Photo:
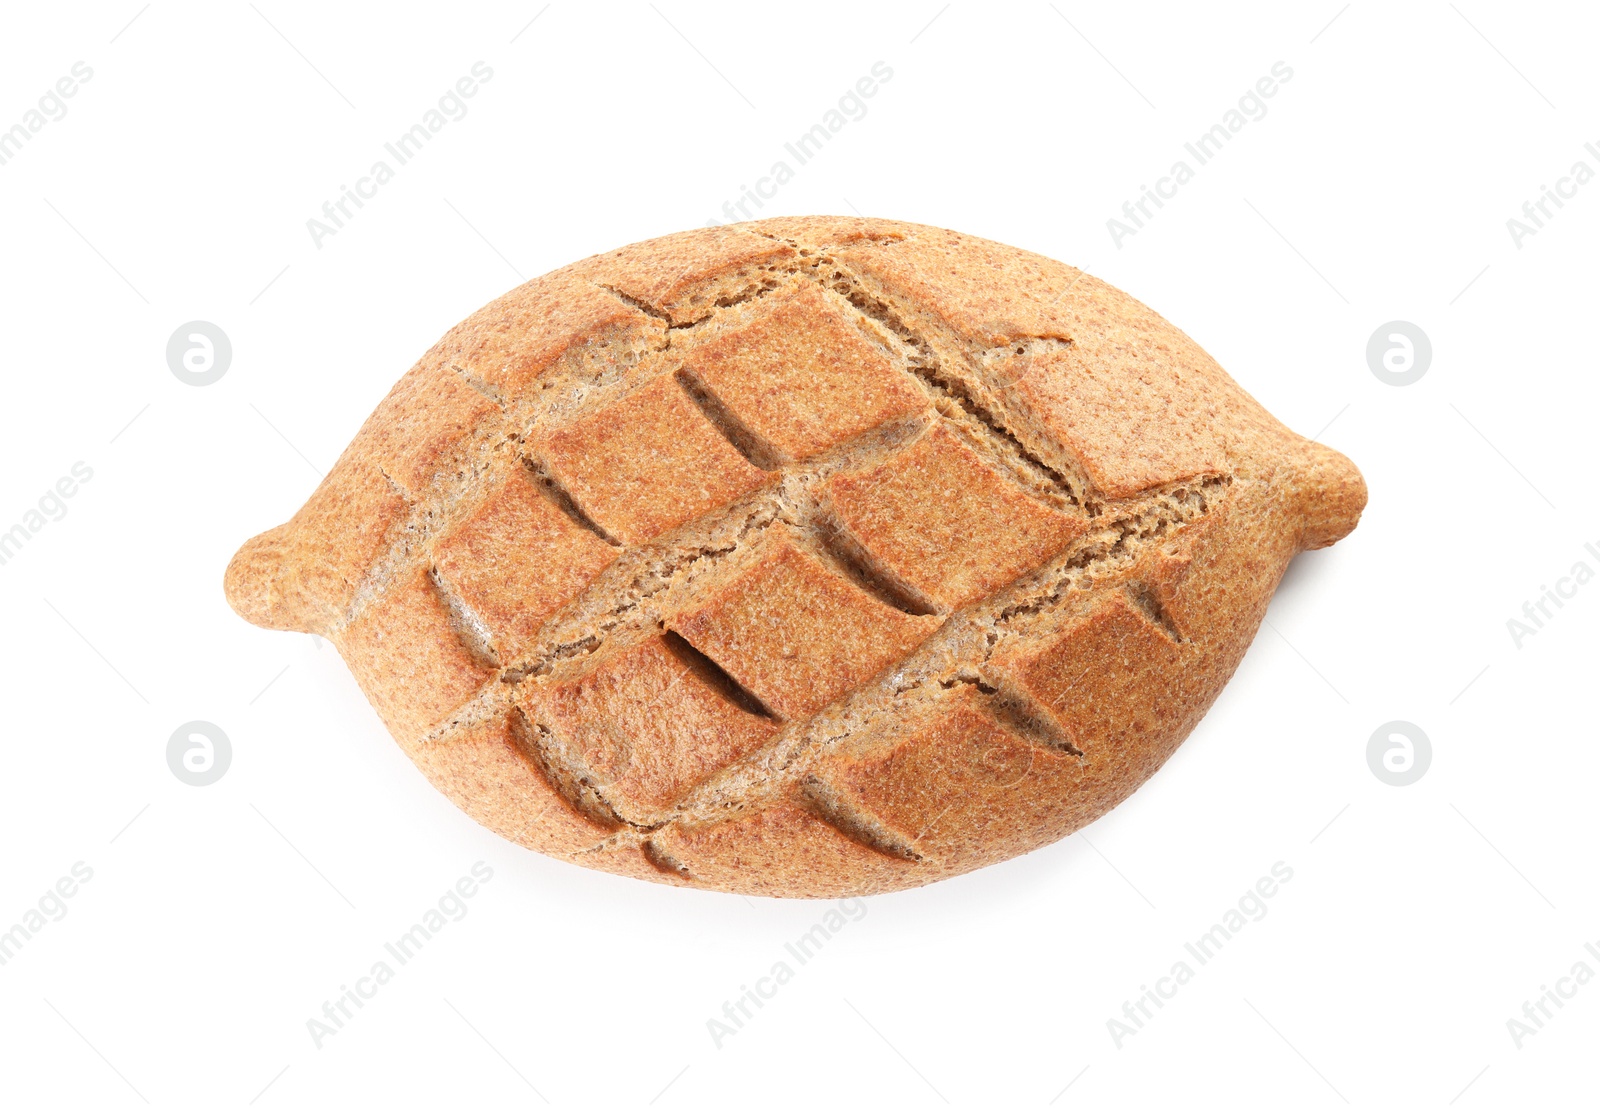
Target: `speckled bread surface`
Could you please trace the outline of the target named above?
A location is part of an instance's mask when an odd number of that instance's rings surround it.
[[[397,383],[295,518],[246,542],[226,571],[226,596],[243,617],[264,627],[313,632],[331,639],[401,747],[439,789],[484,826],[533,850],[603,870],[687,886],[778,896],[837,897],[913,887],[1021,854],[1074,832],[1125,799],[1166,760],[1204,714],[1241,659],[1290,558],[1348,534],[1366,502],[1365,483],[1348,458],[1286,430],[1184,334],[1137,301],[1077,269],[1035,254],[941,229],[879,219],[782,218],[675,234],[591,258],[522,285],[456,326]]]

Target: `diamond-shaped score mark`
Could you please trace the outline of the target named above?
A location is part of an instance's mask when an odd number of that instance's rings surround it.
[[[624,818],[646,817],[669,805],[691,787],[735,759],[762,745],[777,729],[776,722],[739,705],[721,673],[666,637],[653,637],[606,660],[592,672],[576,680],[529,686],[524,704],[532,717],[557,731],[558,738],[583,760]]]
[[[1184,649],[1147,617],[1123,591],[1113,592],[1095,605],[1092,610],[1054,634],[1022,639],[995,652],[994,670],[1044,708],[1090,764],[1105,767],[1127,758],[1144,758],[1154,753],[1146,737],[1159,736],[1171,747],[1184,734],[1199,705],[1209,702],[1199,690],[1189,687],[1194,678],[1181,664]],[[1144,778],[1129,768],[1121,771],[1134,785]]]
[[[1001,726],[985,707],[986,695],[964,683],[913,721],[893,744],[831,750],[816,766],[815,776],[850,806],[871,816],[918,853],[941,865],[967,868],[998,859],[1011,850],[995,845],[1035,833],[1044,843],[1063,789],[1071,788],[1080,770],[1072,756],[1025,739]]]
[[[735,420],[772,450],[778,462],[802,461],[844,440],[928,406],[927,397],[909,376],[894,367],[880,346],[871,341],[830,302],[827,294],[809,284],[791,292],[773,293],[763,303],[763,312],[749,323],[689,349],[682,370],[697,386],[713,395]]]
[[[769,539],[757,562],[703,602],[676,615],[669,625],[719,666],[781,719],[804,719],[909,653],[941,624],[937,616],[911,616],[880,601],[780,533]]]
[[[435,545],[435,563],[442,578],[487,625],[492,643],[503,662],[515,656],[549,616],[569,601],[618,556],[618,550],[569,517],[535,486],[535,478],[519,463],[462,525]]]
[[[1098,319],[1078,331],[1073,345],[1051,345],[1036,352],[1007,358],[995,368],[1016,410],[1066,450],[1100,495],[1113,499],[1126,498],[1153,487],[1205,473],[1226,472],[1228,462],[1215,430],[1225,414],[1216,401],[1204,397],[1204,385],[1179,367],[1177,358],[1149,329],[1115,328]],[[1129,363],[1136,358],[1138,370],[1131,373]]]
[[[550,433],[539,446],[548,467],[576,503],[609,535],[628,545],[639,544],[727,503],[769,481],[771,476],[747,462],[705,417],[671,375],[664,375],[637,391]]]
[[[909,447],[872,469],[833,476],[826,486],[838,519],[888,576],[905,584],[933,607],[958,608],[991,594],[1026,571],[1039,567],[1089,527],[1086,521],[1053,509],[1024,492],[984,461],[954,432],[938,423]]]

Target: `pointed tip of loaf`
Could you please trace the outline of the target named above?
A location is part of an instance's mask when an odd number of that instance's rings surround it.
[[[242,617],[251,623],[264,628],[283,630],[301,630],[299,623],[286,600],[281,540],[287,524],[252,537],[242,545],[228,565],[224,577],[224,592],[231,607]]]
[[[1301,468],[1299,504],[1301,518],[1300,541],[1303,549],[1316,549],[1332,545],[1347,536],[1357,525],[1368,499],[1367,485],[1360,471],[1350,459],[1338,451],[1314,442],[1307,442],[1306,447],[1307,459]]]

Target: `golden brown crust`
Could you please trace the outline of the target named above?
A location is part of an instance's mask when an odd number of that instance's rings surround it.
[[[454,532],[434,544],[434,558],[441,587],[454,590],[465,608],[482,618],[488,648],[495,656],[514,657],[553,613],[578,595],[618,555],[618,550],[569,517],[549,496],[543,495],[524,466],[514,467]]]
[[[881,565],[883,573],[897,579],[932,606],[955,609],[995,592],[1025,571],[1041,565],[1089,527],[1087,521],[1054,509],[1030,496],[986,462],[953,431],[937,423],[906,449],[870,469],[834,475],[826,486],[835,513],[852,538]]]
[[[768,542],[758,562],[703,602],[682,612],[671,622],[674,630],[720,666],[776,716],[785,720],[806,719],[898,658],[904,657],[939,625],[937,617],[909,615],[876,598],[781,535]]]
[[[682,371],[779,464],[804,460],[872,428],[912,414],[927,404],[926,396],[891,363],[885,350],[870,340],[844,315],[849,309],[814,286],[803,285],[786,294],[773,293],[768,312],[747,325],[730,330],[688,351]]]
[[[615,352],[656,340],[664,325],[598,287],[578,266],[560,270],[514,289],[453,328],[425,357],[464,372],[493,393],[512,400],[524,397],[532,384],[567,357],[595,347]]]
[[[322,632],[340,620],[370,568],[392,544],[408,510],[405,499],[371,459],[348,451],[290,522],[250,539],[235,555],[225,577],[226,594],[239,615],[259,625],[276,629]]]
[[[898,233],[905,237],[887,246],[871,240],[845,244],[836,252],[843,263],[878,287],[891,289],[957,335],[986,349],[1004,346],[1018,338],[1041,337],[1072,339],[1069,291],[1082,272],[1057,261],[951,231],[880,221],[879,234]]]
[[[777,266],[793,258],[796,250],[787,243],[751,234],[741,228],[721,227],[682,232],[627,246],[581,263],[590,267],[592,279],[680,325],[708,318],[720,302],[745,297],[754,290],[768,287]]]
[[[636,545],[733,500],[768,480],[767,475],[746,461],[706,418],[676,381],[664,375],[635,392],[558,429],[539,442],[551,473],[605,533],[625,544]]]
[[[433,585],[426,570],[417,568],[368,606],[343,629],[336,642],[357,681],[393,734],[403,741],[419,741],[434,723],[465,703],[492,674],[462,642],[453,624],[447,601]]]
[[[412,497],[424,496],[431,479],[447,455],[487,417],[498,410],[495,404],[471,385],[464,376],[439,357],[429,357],[404,376],[374,412],[347,451],[370,461],[400,490]]]
[[[530,718],[558,733],[557,737],[589,771],[593,787],[604,790],[613,810],[624,818],[645,819],[730,762],[764,745],[778,728],[769,717],[734,703],[719,686],[718,676],[693,655],[675,646],[665,637],[655,637],[617,654],[580,679],[532,686],[522,704]]]
[[[449,743],[407,743],[406,749],[428,780],[477,822],[513,842],[548,854],[566,855],[598,845],[611,830],[580,815],[568,805],[527,752],[510,716],[504,714],[466,728]]]
[[[1362,477],[1343,455],[1297,437],[1258,406],[1192,340],[1127,295],[1059,262],[949,231],[883,220],[809,217],[687,232],[594,257],[517,288],[455,327],[396,385],[295,519],[244,544],[224,578],[229,601],[253,623],[328,634],[403,748],[437,786],[483,824],[518,843],[596,868],[665,882],[769,895],[838,896],[910,887],[1004,859],[1067,835],[1112,808],[1159,767],[1199,720],[1237,665],[1291,556],[1347,534],[1366,502]]]
[[[972,685],[963,685],[893,741],[842,749],[816,768],[817,781],[856,810],[869,812],[930,870],[929,878],[972,869],[1011,856],[1020,841],[1026,849],[1057,839],[1071,819],[1062,809],[1061,796],[1077,791],[1085,775],[1078,759],[1062,750],[1024,736],[997,720],[986,705],[988,697]]]
[[[841,897],[879,892],[921,882],[911,874],[913,863],[886,855],[858,842],[798,804],[783,802],[715,822],[676,821],[654,837],[664,861],[714,885],[770,896],[795,895],[797,877],[804,879],[807,897]]]

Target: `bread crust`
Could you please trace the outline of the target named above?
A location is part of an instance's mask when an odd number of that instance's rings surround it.
[[[943,229],[884,220],[810,216],[703,229],[625,247],[527,282],[457,325],[396,384],[295,518],[244,543],[224,576],[228,601],[251,623],[330,637],[402,748],[437,787],[486,827],[526,847],[603,870],[694,887],[776,896],[845,896],[909,888],[1014,856],[1068,835],[1107,812],[1152,775],[1200,720],[1240,660],[1291,557],[1347,535],[1366,503],[1365,482],[1348,458],[1289,432],[1180,330],[1117,289],[1052,259]]]

